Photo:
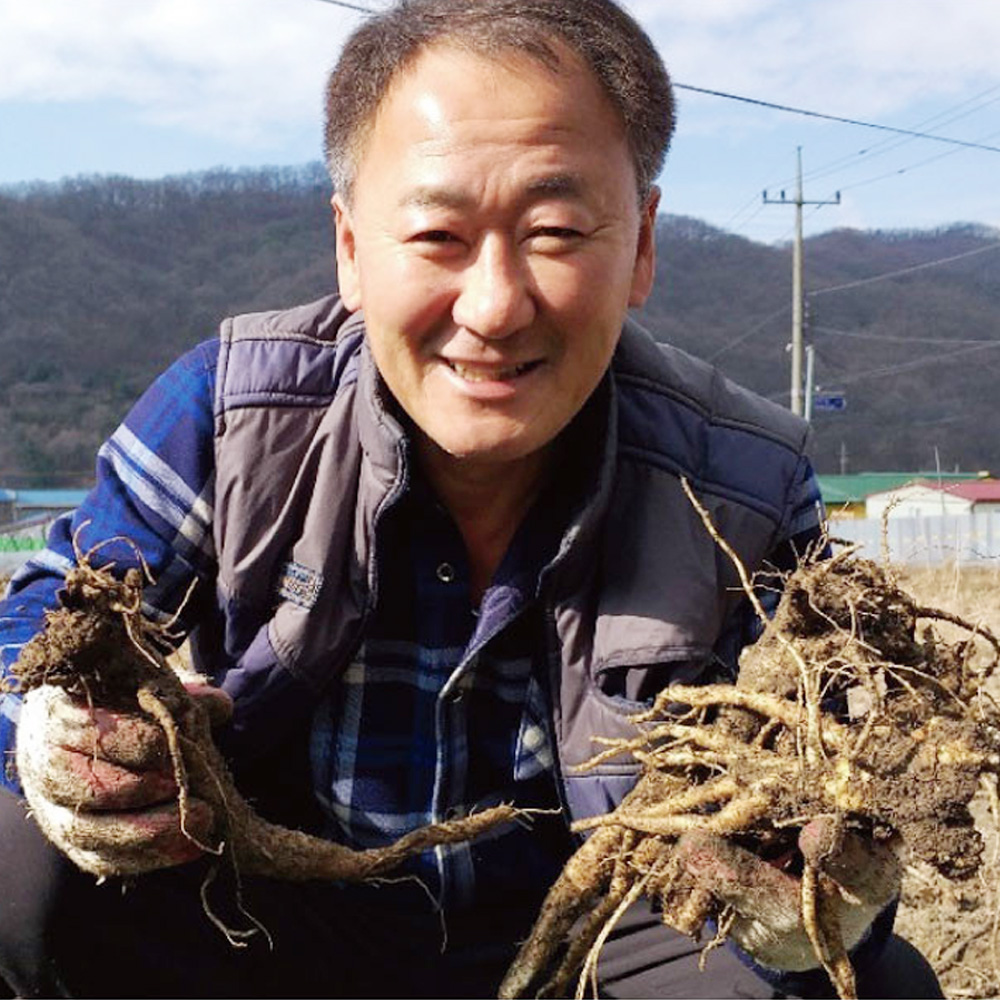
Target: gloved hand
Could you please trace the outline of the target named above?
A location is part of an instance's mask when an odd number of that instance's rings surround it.
[[[211,844],[215,816],[205,801],[191,797],[185,823],[189,838],[181,829],[176,783],[165,736],[159,726],[142,715],[115,712],[87,705],[56,686],[44,685],[25,695],[18,725],[16,763],[30,811],[44,834],[80,868],[99,876],[142,873],[195,860],[202,852],[192,839]],[[231,715],[232,703],[227,694],[197,679],[184,684],[190,694],[204,706],[214,724]]]
[[[801,919],[801,880],[722,837],[692,831],[681,838],[677,845],[686,869],[722,903],[730,905],[736,914],[728,936],[762,966],[785,971],[805,971],[821,965]],[[803,828],[797,842],[803,857],[835,882],[840,891],[836,904],[845,947],[849,950],[856,945],[879,912],[898,894],[903,868],[893,843],[878,843],[853,833],[847,833],[835,844],[833,820],[817,819]]]

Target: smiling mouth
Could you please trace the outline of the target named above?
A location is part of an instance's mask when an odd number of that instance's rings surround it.
[[[474,382],[484,382],[511,381],[538,367],[542,361],[532,361],[504,368],[464,364],[445,359],[449,368],[465,381]]]

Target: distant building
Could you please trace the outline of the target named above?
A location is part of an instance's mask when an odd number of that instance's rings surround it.
[[[0,488],[0,531],[11,531],[27,524],[42,523],[77,507],[87,495],[87,490],[57,489],[31,489],[25,490]]]
[[[927,479],[872,494],[868,497],[866,503],[866,517],[881,520],[887,508],[892,505],[890,518],[939,517],[953,515],[965,515],[988,512],[1000,512],[1000,480],[988,479],[948,482]]]
[[[978,481],[987,479],[989,473],[939,473],[933,472],[866,472],[854,474],[832,475],[817,475],[822,496],[829,518],[833,520],[844,518],[863,518],[867,516],[867,501],[869,496],[895,490],[901,487],[918,482],[939,481],[945,483]]]

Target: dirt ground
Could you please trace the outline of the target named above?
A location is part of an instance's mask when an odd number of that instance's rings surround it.
[[[910,867],[904,882],[902,902],[897,922],[897,931],[924,953],[937,972],[947,997],[958,998],[1000,997],[1000,956],[997,939],[1000,901],[1000,844],[987,795],[982,794],[975,813],[986,844],[980,873],[966,882],[952,883],[928,869]],[[955,568],[913,570],[900,575],[904,587],[926,605],[936,606],[985,625],[1000,635],[1000,565],[985,569]],[[1000,697],[1000,680],[996,680],[992,693]],[[941,622],[937,627],[946,635],[949,625]]]
[[[907,870],[896,929],[926,956],[938,974],[948,998],[1000,997],[1000,839],[988,795],[982,794],[976,813],[986,843],[980,873],[967,881],[953,884],[927,866],[910,865]],[[985,568],[948,568],[899,570],[900,583],[921,602],[959,615],[968,620],[983,623],[1000,636],[1000,565]],[[935,625],[946,638],[958,638],[960,633],[944,622]],[[1000,677],[993,693],[1000,698]],[[0,574],[0,593],[7,582]]]

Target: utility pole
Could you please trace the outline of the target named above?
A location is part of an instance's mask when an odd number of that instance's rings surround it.
[[[805,388],[805,402],[803,414],[807,422],[810,422],[812,418],[812,404],[814,392],[815,352],[813,344],[805,345],[806,365]]]
[[[797,178],[796,193],[793,199],[786,198],[786,191],[781,191],[780,198],[770,199],[766,189],[763,193],[763,204],[795,205],[796,211],[795,238],[793,249],[793,283],[791,363],[791,411],[797,415],[803,415],[803,306],[804,302],[803,279],[803,242],[802,211],[803,205],[840,205],[840,191],[836,192],[835,200],[805,200],[803,194],[801,147],[797,147]]]

